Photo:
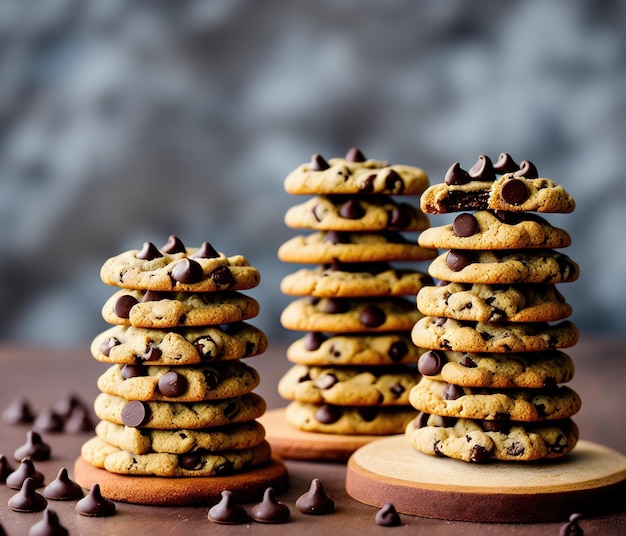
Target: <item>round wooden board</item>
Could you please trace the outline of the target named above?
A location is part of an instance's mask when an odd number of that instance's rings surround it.
[[[133,476],[111,473],[93,466],[80,457],[76,460],[74,468],[74,480],[85,489],[89,489],[97,483],[103,496],[115,501],[147,505],[170,506],[181,506],[208,505],[219,502],[222,490],[231,490],[240,502],[246,502],[260,498],[267,487],[273,487],[279,493],[287,488],[288,476],[286,467],[280,458],[274,456],[268,463],[262,466],[242,473],[229,476],[166,478],[150,476]]]
[[[280,408],[267,411],[262,417],[257,419],[266,429],[266,438],[275,453],[284,459],[314,461],[330,461],[345,462],[355,450],[381,437],[374,435],[346,435],[317,433],[301,431],[294,428],[287,423],[284,416],[286,408]]]
[[[431,456],[417,452],[407,442],[403,434],[372,442],[356,451],[347,462],[346,490],[354,499],[369,505],[379,507],[391,501],[400,513],[438,519],[475,522],[509,522],[527,523],[565,521],[575,511],[589,517],[623,508],[623,497],[626,490],[626,456],[609,448],[590,442],[580,441],[572,453],[560,460],[521,464],[497,462],[484,464],[473,464],[447,458]]]

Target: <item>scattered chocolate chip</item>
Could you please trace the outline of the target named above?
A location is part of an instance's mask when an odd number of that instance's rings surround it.
[[[445,317],[439,317],[437,318],[436,319],[434,323],[436,325],[434,326],[441,327],[447,322],[447,318]]]
[[[232,274],[230,270],[227,266],[220,266],[211,272],[210,276],[213,280],[218,286],[229,286],[232,284],[233,278]]]
[[[479,229],[479,225],[477,220],[473,214],[467,213],[463,213],[455,217],[452,226],[453,231],[457,236],[462,237],[468,237],[472,236],[477,233]]]
[[[69,530],[61,524],[56,513],[48,508],[45,508],[43,512],[43,516],[41,520],[36,523],[29,528],[28,536],[69,536]]]
[[[99,348],[100,353],[108,357],[112,348],[121,344],[121,343],[116,337],[110,337],[103,341]]]
[[[323,486],[320,480],[316,478],[311,481],[309,490],[300,496],[295,503],[296,508],[302,513],[314,515],[325,515],[334,512],[335,504],[333,500],[326,494]]]
[[[525,448],[523,444],[518,442],[513,443],[507,447],[507,454],[511,456],[520,456],[524,454],[525,450]]]
[[[182,395],[186,392],[188,385],[186,377],[174,371],[168,371],[159,378],[157,386],[158,390],[163,396],[170,397],[178,397]]]
[[[454,249],[449,251],[446,257],[446,264],[452,271],[457,272],[463,270],[467,266],[474,262],[471,252],[464,250],[458,250]]]
[[[314,382],[316,387],[322,390],[329,389],[335,385],[338,381],[337,377],[331,373],[324,373],[317,378]]]
[[[365,407],[359,407],[357,411],[361,417],[365,422],[372,422],[378,415],[378,409],[375,407],[369,407],[363,406]]]
[[[167,240],[166,244],[161,247],[161,251],[171,254],[182,253],[186,253],[186,248],[182,241],[178,237],[174,235],[170,235]]]
[[[489,459],[489,453],[486,448],[480,445],[474,445],[472,448],[469,460],[470,462],[479,463],[483,463]]]
[[[7,406],[2,415],[3,422],[10,424],[27,424],[32,423],[34,419],[34,415],[30,406],[30,404],[26,398],[20,396],[13,399],[11,403]]]
[[[328,404],[324,404],[319,407],[316,411],[314,416],[316,420],[322,424],[332,424],[337,421],[341,417],[342,413],[340,409],[334,406]]]
[[[45,498],[52,500],[65,501],[79,499],[84,496],[83,490],[81,486],[72,480],[69,477],[67,468],[63,467],[58,472],[56,478],[49,483],[44,489],[42,493]]]
[[[235,471],[233,462],[229,460],[225,460],[215,468],[215,472],[216,476],[227,476],[232,475]]]
[[[236,416],[240,409],[239,404],[236,399],[229,402],[224,410],[224,416],[228,419],[232,419]]]
[[[51,432],[58,432],[62,431],[64,423],[63,419],[55,413],[52,407],[46,405],[41,411],[33,423],[33,427],[37,430]]]
[[[200,453],[196,452],[191,452],[179,456],[178,458],[180,466],[184,469],[189,471],[200,469],[202,462],[202,458]]]
[[[515,225],[521,222],[523,218],[521,214],[516,212],[499,210],[495,210],[494,214],[499,221],[508,225]]]
[[[314,351],[318,349],[327,338],[323,333],[319,332],[308,332],[304,337],[304,346],[307,351]]]
[[[136,255],[137,258],[143,260],[152,260],[163,256],[156,246],[150,242],[144,242],[143,247]]]
[[[149,419],[150,415],[149,406],[140,401],[134,400],[130,400],[124,407],[121,412],[121,419],[126,426],[135,427],[141,426],[143,424]]]
[[[377,175],[373,174],[365,178],[363,182],[359,187],[360,191],[364,193],[372,193],[374,189],[374,183],[376,176]]]
[[[362,152],[356,147],[351,147],[347,152],[344,158],[346,161],[353,162],[362,162],[366,161],[366,158]]]
[[[116,506],[114,502],[102,496],[99,484],[95,483],[91,488],[88,494],[77,502],[76,507],[76,512],[81,515],[89,517],[106,517],[113,516],[116,511]]]
[[[204,377],[206,385],[209,390],[213,390],[217,388],[220,383],[220,378],[216,371],[208,370],[204,370]]]
[[[136,357],[142,362],[156,361],[161,358],[162,352],[157,346],[157,343],[154,341],[149,341],[146,346],[145,351],[141,354],[137,354]]]
[[[538,172],[536,167],[530,161],[526,160],[522,160],[519,166],[519,170],[515,171],[513,176],[520,177],[524,177],[530,179],[538,178]]]
[[[123,318],[125,319],[129,318],[131,309],[139,302],[133,295],[124,294],[117,299],[114,305],[114,312],[119,318]]]
[[[44,481],[44,474],[36,470],[31,458],[27,457],[21,461],[19,466],[11,473],[7,476],[5,482],[8,487],[12,489],[20,489],[24,481],[28,478],[32,478],[35,483],[36,487],[43,485]]]
[[[309,170],[314,171],[322,171],[327,169],[330,167],[328,163],[321,155],[316,153],[312,157],[308,167]]]
[[[203,242],[201,246],[193,255],[194,258],[218,258],[220,255],[214,248],[211,244],[207,242]]]
[[[474,360],[473,360],[469,354],[465,354],[461,360],[460,361],[460,365],[469,368],[475,368],[478,366]]]
[[[40,434],[32,429],[27,432],[27,438],[26,442],[14,451],[14,457],[17,461],[28,457],[32,460],[37,461],[49,460],[51,453],[51,446],[44,442]]]
[[[404,386],[403,386],[399,383],[394,383],[390,388],[391,393],[396,396],[396,398],[400,397],[405,391],[406,390]]]
[[[389,222],[390,226],[397,228],[403,228],[407,227],[411,223],[411,219],[406,209],[401,206],[395,206],[391,211],[389,215]]]
[[[340,206],[338,212],[342,218],[354,220],[362,218],[365,214],[365,211],[357,200],[353,198],[351,198]]]
[[[144,303],[154,301],[159,301],[166,298],[168,296],[167,293],[158,291],[151,290],[147,290],[141,298],[141,302]]]
[[[81,405],[75,407],[65,421],[63,431],[69,434],[75,434],[94,430],[94,425],[91,416],[87,408]]]
[[[349,243],[350,241],[348,233],[332,230],[327,232],[324,236],[324,241],[334,244]]]
[[[199,282],[203,279],[204,275],[202,267],[198,262],[188,258],[184,258],[175,264],[175,265],[172,269],[171,275],[174,280],[186,284],[191,284]]]
[[[8,460],[4,454],[0,454],[0,483],[5,483],[7,476],[13,472],[14,468],[10,465]]]
[[[392,503],[385,503],[377,512],[375,516],[375,523],[380,526],[385,527],[392,527],[401,525],[401,519],[395,507]]]
[[[136,377],[142,377],[147,375],[147,370],[145,366],[139,365],[134,365],[126,364],[121,367],[120,371],[121,377],[125,380]]]
[[[501,194],[504,201],[512,205],[520,205],[526,201],[529,196],[529,192],[525,184],[521,179],[511,178],[503,182]]]
[[[495,180],[495,173],[492,162],[489,157],[483,154],[479,156],[475,164],[469,169],[468,173],[471,178],[475,180],[488,181]]]
[[[40,494],[36,490],[37,484],[31,477],[27,477],[23,482],[18,493],[11,497],[8,502],[8,506],[13,510],[19,512],[26,512],[28,513],[42,511],[47,507],[47,500]]]
[[[420,429],[428,425],[428,421],[430,417],[430,414],[424,412],[420,412],[413,422],[413,427],[416,429]]]
[[[404,191],[404,183],[402,179],[398,173],[392,169],[389,169],[385,179],[385,184],[386,190],[400,194]]]
[[[434,350],[430,350],[422,354],[418,360],[417,368],[422,375],[429,376],[433,376],[440,373],[446,360],[442,356],[440,353]]]
[[[359,316],[359,322],[367,327],[374,328],[380,326],[385,323],[386,319],[386,313],[380,308],[374,305],[370,304],[364,307]]]
[[[221,491],[221,500],[215,505],[208,510],[208,518],[211,522],[228,525],[243,524],[248,521],[248,515],[246,511],[241,505],[237,503],[232,492],[228,490]]]
[[[493,168],[496,173],[501,174],[513,172],[517,171],[519,168],[518,164],[514,162],[511,156],[507,153],[502,152],[499,156],[495,163],[493,164]]]
[[[72,393],[66,393],[66,395],[53,405],[53,412],[63,419],[67,419],[76,406],[84,406],[84,404],[81,400],[76,394]]]
[[[290,518],[290,511],[288,506],[278,501],[275,496],[275,489],[269,486],[265,491],[261,502],[253,506],[250,511],[250,516],[255,522],[271,524],[288,522]]]
[[[324,304],[323,312],[329,314],[341,314],[347,312],[350,308],[350,304],[347,299],[337,298],[329,298],[322,302],[318,302]],[[313,301],[317,301],[315,298]]]
[[[444,400],[455,400],[465,395],[463,389],[457,385],[448,383],[444,389],[443,396]]]
[[[505,432],[509,427],[509,423],[504,421],[494,420],[483,420],[479,422],[484,432]]]
[[[389,349],[387,353],[390,359],[395,363],[399,362],[407,355],[408,351],[408,345],[403,341],[396,341],[391,344]]]
[[[471,181],[471,178],[467,172],[461,168],[459,162],[454,162],[456,163],[452,164],[446,173],[444,181],[448,185],[461,185],[466,184]]]

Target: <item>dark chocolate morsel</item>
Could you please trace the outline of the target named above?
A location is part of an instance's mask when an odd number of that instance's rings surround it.
[[[510,423],[506,421],[496,420],[481,420],[480,423],[482,429],[486,432],[504,432],[510,428]]]
[[[228,525],[243,524],[248,521],[248,515],[245,509],[241,505],[237,503],[232,492],[228,490],[221,491],[221,500],[209,509],[208,514],[208,518],[211,522]]]
[[[401,206],[395,206],[391,211],[389,215],[389,222],[392,227],[399,228],[403,228],[407,227],[410,223],[410,217],[406,209]]]
[[[472,236],[478,232],[479,228],[478,222],[474,215],[469,213],[462,213],[455,217],[454,222],[453,220],[452,228],[455,234],[460,237],[468,237]]]
[[[444,180],[447,185],[461,185],[466,184],[471,181],[471,178],[467,172],[461,168],[459,162],[454,162],[447,171]]]
[[[394,363],[402,360],[406,356],[408,352],[408,348],[407,344],[403,341],[396,341],[392,343],[387,353],[389,357]]]
[[[186,253],[186,249],[184,244],[179,238],[174,235],[170,235],[166,243],[161,247],[161,251],[171,254],[182,253]]]
[[[378,411],[377,407],[372,406],[372,407],[364,406],[358,408],[358,412],[362,419],[366,422],[372,422],[378,415]]]
[[[174,371],[168,371],[159,378],[157,385],[158,390],[163,396],[170,397],[178,397],[182,395],[186,392],[188,386],[186,377]]]
[[[63,430],[65,433],[72,434],[93,430],[94,426],[89,412],[84,406],[80,405],[75,407],[65,421]]]
[[[347,152],[344,158],[346,161],[353,162],[363,162],[367,160],[365,156],[357,147],[351,147]]]
[[[142,377],[147,375],[147,370],[145,366],[139,365],[135,365],[127,364],[122,366],[120,370],[121,375],[124,380],[136,377]]]
[[[70,479],[67,468],[63,467],[58,471],[56,478],[49,483],[44,489],[42,493],[46,499],[63,501],[81,499],[84,495],[83,490],[81,486],[72,480]]]
[[[386,313],[380,308],[374,305],[368,304],[361,312],[359,318],[360,323],[367,327],[373,328],[380,326],[385,323],[386,319]]]
[[[224,416],[228,419],[233,419],[239,412],[240,408],[237,399],[234,399],[229,402],[224,410]]]
[[[136,258],[143,260],[152,260],[158,258],[163,257],[162,253],[158,249],[153,243],[149,242],[144,242],[142,249],[136,254]]]
[[[461,360],[460,361],[460,365],[461,365],[468,368],[475,368],[478,366],[474,360],[473,360],[469,354],[465,354]]]
[[[443,396],[444,400],[455,400],[459,398],[464,395],[463,389],[457,385],[448,383],[444,389]]]
[[[8,475],[14,472],[14,468],[10,465],[8,459],[4,454],[0,454],[0,483],[4,483]]]
[[[114,313],[120,318],[129,318],[130,312],[132,308],[138,303],[137,299],[133,296],[125,294],[118,298],[114,305]]]
[[[357,200],[353,198],[350,198],[344,203],[339,208],[338,213],[342,218],[354,220],[362,218],[365,214],[365,211]]]
[[[403,386],[399,383],[394,383],[394,384],[390,386],[390,390],[392,394],[393,394],[397,397],[400,397],[405,391],[405,387]]]
[[[428,421],[431,415],[425,412],[420,412],[417,417],[413,420],[413,427],[416,429],[420,429],[428,425]]]
[[[498,220],[505,224],[512,225],[516,225],[522,221],[522,215],[516,212],[499,210],[495,210],[494,214]]]
[[[520,205],[528,199],[529,195],[528,189],[523,181],[515,178],[511,178],[506,180],[503,184],[501,193],[503,200],[512,205]]]
[[[108,357],[112,348],[121,344],[121,342],[115,337],[109,337],[100,345],[99,350],[102,354]]]
[[[439,374],[445,362],[445,360],[440,353],[434,350],[430,350],[422,354],[419,359],[417,366],[418,370],[422,375],[429,376],[433,376]]]
[[[40,461],[49,460],[51,453],[51,447],[44,441],[39,433],[33,430],[29,430],[27,433],[27,438],[26,442],[14,451],[14,457],[17,461],[28,457],[35,461]]]
[[[67,393],[60,400],[53,405],[53,411],[59,416],[64,419],[68,418],[71,413],[75,407],[80,406],[84,406],[84,404],[76,394],[71,393]]]
[[[172,269],[171,275],[174,280],[186,284],[191,284],[199,282],[203,279],[204,275],[202,267],[198,262],[188,258],[184,258],[177,263]]]
[[[316,478],[311,481],[309,490],[300,496],[295,503],[296,508],[302,513],[316,515],[325,515],[334,512],[335,506],[334,502],[326,493],[320,480]]]
[[[5,409],[2,415],[2,420],[8,424],[23,424],[32,423],[35,418],[29,403],[27,399],[23,397],[15,397],[12,401]]]
[[[228,286],[232,284],[233,278],[232,273],[227,266],[220,266],[211,272],[210,276],[217,285],[222,286]]]
[[[329,298],[324,302],[324,312],[328,314],[339,314],[344,313],[348,311],[350,307],[349,301],[345,299],[337,298]]]
[[[340,409],[334,406],[328,404],[324,404],[317,409],[315,413],[315,419],[322,424],[327,424],[327,425],[335,423],[341,417],[342,413]]]
[[[475,180],[488,181],[495,180],[495,173],[492,162],[489,157],[483,154],[479,156],[475,164],[469,169],[468,173],[471,178]]]
[[[178,458],[180,466],[184,469],[190,471],[199,469],[202,463],[202,458],[200,454],[196,452],[191,452],[179,456]]]
[[[478,463],[482,463],[488,460],[489,456],[489,453],[486,448],[480,445],[474,445],[471,452],[470,457],[470,462]]]
[[[47,506],[47,500],[40,494],[36,490],[37,485],[33,478],[29,477],[23,481],[19,492],[10,498],[7,505],[14,511],[27,513],[32,512],[38,512],[44,510]]]
[[[385,185],[387,190],[392,191],[396,191],[401,194],[404,189],[404,183],[402,179],[398,173],[390,168],[385,178]]]
[[[401,519],[395,507],[392,503],[386,503],[375,513],[375,523],[380,526],[387,527],[392,527],[401,525]]]
[[[474,263],[474,259],[469,251],[461,250],[450,250],[446,257],[446,263],[449,268],[453,271],[457,272],[463,269],[470,264]]]
[[[323,333],[319,332],[308,332],[304,337],[304,346],[307,351],[314,351],[320,348],[322,344],[327,338]]]
[[[534,164],[527,160],[522,160],[519,166],[519,170],[515,171],[513,176],[520,177],[524,177],[530,179],[538,178],[538,173],[537,169]]]
[[[142,297],[141,300],[142,303],[154,301],[159,301],[166,298],[168,296],[166,293],[152,290],[147,290]]]
[[[29,528],[28,536],[68,536],[70,531],[60,523],[58,516],[55,511],[48,508],[45,508],[43,512],[43,518]]]
[[[75,510],[78,514],[89,517],[106,517],[113,516],[116,511],[116,506],[114,502],[102,496],[99,484],[95,483],[91,488],[88,494],[77,502]]]
[[[349,243],[350,241],[348,233],[344,233],[339,231],[332,230],[327,232],[324,236],[324,242],[329,242],[333,244]]]
[[[574,513],[569,516],[568,522],[561,526],[559,530],[559,536],[583,536],[584,534],[583,530],[578,523],[579,520],[583,518],[583,515],[579,513]]]
[[[137,427],[145,423],[150,418],[150,410],[148,405],[138,400],[131,400],[125,405],[121,412],[121,420],[126,426],[133,427]]]
[[[32,478],[36,488],[44,484],[44,475],[35,469],[32,459],[30,457],[26,457],[21,461],[19,466],[11,473],[7,476],[5,482],[7,486],[12,489],[20,489],[27,478]]]
[[[507,153],[503,152],[499,156],[495,163],[493,164],[493,168],[496,173],[501,174],[513,172],[517,171],[519,168],[518,164],[514,162],[511,156]]]
[[[220,379],[216,371],[206,370],[204,372],[204,378],[208,389],[213,390],[217,388],[220,382]]]
[[[312,157],[308,167],[312,171],[322,171],[327,169],[330,167],[328,163],[321,155],[316,153]]]
[[[374,189],[374,181],[377,175],[373,174],[365,178],[365,179],[359,188],[361,192],[366,193],[371,193]]]
[[[322,390],[329,389],[335,385],[338,381],[337,377],[331,373],[325,373],[316,378],[314,383],[317,388]]]
[[[64,422],[62,418],[54,412],[53,407],[45,406],[40,412],[33,424],[34,428],[40,431],[55,432],[62,431]]]
[[[265,491],[261,502],[253,506],[250,511],[250,517],[255,521],[261,523],[266,523],[270,524],[277,523],[284,523],[290,520],[290,511],[287,505],[278,501],[275,496],[275,489],[272,487],[268,487]]]
[[[193,255],[194,258],[218,258],[220,255],[214,248],[211,244],[207,242],[203,242],[201,246]]]
[[[145,351],[141,354],[137,354],[136,357],[140,359],[142,362],[159,360],[158,359],[162,356],[162,352],[157,346],[155,341],[149,341],[146,346]]]

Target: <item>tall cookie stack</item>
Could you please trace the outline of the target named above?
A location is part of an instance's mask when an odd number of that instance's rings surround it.
[[[259,383],[258,372],[241,360],[264,353],[268,341],[263,331],[245,322],[259,313],[257,300],[238,292],[258,286],[259,272],[241,255],[227,257],[206,242],[199,248],[187,248],[177,237],[171,236],[161,249],[146,241],[142,250],[131,250],[106,260],[101,270],[101,278],[106,283],[120,288],[106,302],[102,310],[103,318],[114,326],[95,337],[91,346],[93,358],[113,365],[96,381],[100,392],[93,407],[100,421],[96,427],[96,435],[84,444],[81,451],[81,461],[106,472],[93,477],[103,486],[102,478],[113,483],[108,488],[110,498],[141,503],[185,504],[187,499],[181,492],[182,481],[187,479],[188,500],[218,498],[225,485],[221,483],[214,489],[198,478],[207,477],[237,476],[265,466],[271,461],[271,450],[262,425],[256,421],[265,411],[265,400],[253,391]],[[84,463],[77,466],[76,478],[82,484],[92,478]],[[124,486],[125,478],[134,477],[132,486]],[[119,475],[120,479],[105,478],[105,473]],[[145,480],[147,476],[159,477],[160,482]]]
[[[571,418],[580,408],[581,401],[576,392],[564,385],[574,375],[574,366],[568,355],[560,349],[575,345],[578,335],[575,325],[566,319],[573,311],[555,285],[576,280],[580,271],[575,262],[557,249],[568,247],[571,241],[568,233],[551,225],[537,213],[571,212],[575,206],[572,198],[562,187],[545,178],[539,178],[534,165],[527,161],[517,164],[504,152],[494,164],[483,154],[467,173],[457,162],[448,171],[444,183],[431,186],[421,197],[421,207],[427,215],[460,212],[449,225],[431,228],[420,235],[419,244],[427,248],[446,250],[431,263],[428,271],[441,284],[423,288],[417,296],[417,307],[424,317],[416,323],[412,333],[414,344],[431,350],[419,357],[418,368],[423,378],[410,394],[411,404],[422,413],[405,429],[409,442],[417,451],[474,462],[483,462],[491,459],[517,461],[562,457],[573,449],[578,439],[578,430]]]
[[[415,239],[409,240],[403,233],[421,231],[429,226],[428,219],[418,208],[395,197],[420,195],[428,185],[427,175],[418,168],[368,159],[354,147],[342,158],[325,159],[318,154],[289,174],[283,185],[289,194],[313,196],[286,211],[285,222],[289,228],[311,230],[309,234],[292,237],[278,249],[278,258],[284,262],[314,265],[287,275],[281,282],[282,293],[298,297],[283,310],[280,321],[285,329],[306,332],[287,349],[287,358],[295,365],[280,379],[278,393],[290,402],[285,410],[285,421],[294,429],[322,434],[380,435],[401,433],[416,413],[409,403],[408,394],[419,378],[414,365],[420,353],[410,340],[410,330],[421,315],[408,297],[433,280],[428,275],[410,267],[391,266],[392,262],[413,262],[433,259],[433,252],[418,245]]]

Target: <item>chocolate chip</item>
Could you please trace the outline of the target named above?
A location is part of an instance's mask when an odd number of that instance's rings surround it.
[[[121,375],[124,380],[136,377],[141,377],[147,375],[147,370],[145,366],[137,365],[133,365],[127,364],[122,366],[120,370]]]
[[[464,250],[455,250],[457,249],[449,251],[446,257],[446,264],[452,271],[457,272],[463,270],[467,266],[474,262],[473,256],[471,252]]]
[[[469,368],[475,368],[478,366],[474,360],[473,360],[469,354],[465,354],[461,360],[460,361],[460,365]]]
[[[385,179],[385,184],[386,190],[396,193],[401,194],[404,189],[404,183],[402,179],[398,173],[392,169],[389,169]]]
[[[26,442],[14,451],[14,458],[18,461],[27,457],[35,461],[42,461],[50,459],[51,449],[50,445],[44,442],[40,434],[33,430],[29,430],[27,433],[27,437]]]
[[[389,349],[387,353],[390,359],[395,363],[399,362],[407,355],[408,351],[408,345],[403,341],[396,341],[391,344]]]
[[[194,258],[218,258],[220,255],[214,248],[211,244],[207,242],[203,242],[201,246],[193,255]]]
[[[75,510],[78,514],[89,517],[106,517],[113,516],[117,510],[114,502],[101,495],[100,485],[96,483],[91,488],[88,494],[77,502]]]
[[[506,432],[510,427],[510,423],[505,421],[497,420],[481,420],[480,423],[482,429],[486,432]]]
[[[312,157],[308,167],[309,171],[322,171],[327,169],[330,167],[328,163],[321,155],[316,153]]]
[[[148,405],[138,400],[132,400],[127,402],[121,412],[121,420],[126,426],[133,427],[138,427],[145,423],[150,418],[150,410]]]
[[[471,451],[469,461],[476,463],[482,463],[488,460],[489,454],[486,448],[480,445],[474,445]]]
[[[29,403],[26,398],[20,396],[13,399],[11,403],[7,406],[2,415],[2,420],[8,424],[27,424],[33,422],[34,418],[35,418]]]
[[[224,415],[227,419],[232,420],[239,412],[239,403],[235,400],[231,400],[227,405],[224,410]]]
[[[328,298],[323,302],[323,312],[329,314],[341,314],[346,312],[350,309],[350,305],[348,300],[340,298]]]
[[[144,303],[154,301],[159,301],[166,298],[168,295],[168,293],[151,290],[147,290],[141,298],[141,302]]]
[[[455,234],[460,237],[467,237],[472,236],[477,233],[479,229],[479,225],[477,220],[473,214],[468,213],[464,213],[455,217],[454,222],[453,220],[452,228]]]
[[[31,478],[34,482],[36,488],[44,484],[44,475],[40,471],[36,470],[31,457],[27,457],[22,459],[19,466],[11,473],[7,476],[5,482],[7,486],[12,489],[20,489],[27,478]]]
[[[395,507],[392,503],[386,503],[375,513],[375,523],[380,526],[385,527],[392,527],[401,525],[402,523],[401,519]]]
[[[144,242],[142,249],[136,254],[136,258],[143,260],[152,260],[158,258],[163,257],[162,253],[156,247],[153,243],[149,242]]]
[[[157,343],[154,341],[149,341],[147,344],[145,349],[143,353],[136,356],[138,358],[143,362],[155,361],[159,359],[162,355],[161,350],[157,347]]]
[[[341,205],[338,210],[339,214],[342,218],[354,220],[362,218],[365,214],[365,211],[357,200],[353,198],[351,198]]]
[[[186,392],[188,386],[186,377],[174,371],[168,371],[159,378],[157,386],[158,390],[163,396],[175,398],[181,396]]]
[[[417,367],[420,373],[426,376],[433,376],[440,373],[446,360],[442,356],[440,353],[434,350],[430,350],[422,354],[419,359]]]
[[[406,390],[404,386],[403,386],[399,383],[394,383],[390,388],[391,393],[397,398],[401,396],[405,391]]]
[[[33,424],[34,428],[40,431],[57,432],[61,431],[63,428],[63,419],[54,412],[53,408],[47,406],[42,409]]]
[[[174,235],[170,235],[166,244],[161,247],[161,251],[171,254],[182,253],[186,253],[186,249],[184,244],[179,238]]]
[[[186,284],[191,284],[196,283],[202,280],[204,276],[202,267],[198,262],[189,258],[185,258],[176,263],[176,264],[173,268],[171,274],[172,278],[177,281]]]
[[[329,389],[335,385],[338,381],[337,377],[331,373],[324,373],[317,378],[314,383],[316,387],[323,390],[325,389]]]
[[[444,400],[455,400],[465,395],[463,389],[457,385],[448,383],[444,389],[443,396]]]
[[[511,156],[507,153],[502,152],[499,156],[495,163],[493,164],[493,168],[496,173],[501,174],[513,172],[518,170],[519,168],[518,164],[514,162]]]
[[[215,283],[219,286],[229,286],[233,283],[233,278],[232,274],[230,270],[227,266],[220,266],[213,270],[210,274],[210,276]]]
[[[49,483],[44,489],[42,493],[46,499],[63,501],[70,500],[75,500],[83,497],[84,495],[82,488],[79,484],[70,479],[67,468],[63,467],[58,472],[56,478]]]
[[[250,511],[250,517],[254,520],[260,523],[266,523],[270,524],[287,522],[290,518],[290,511],[288,506],[278,501],[275,496],[275,489],[269,486],[265,491],[261,502],[253,506]]]
[[[208,389],[213,390],[218,387],[219,383],[220,383],[220,379],[217,373],[213,371],[209,370],[204,370],[204,378]]]
[[[8,475],[14,472],[14,468],[10,465],[8,460],[4,454],[0,454],[0,483],[4,483]]]
[[[224,460],[221,464],[215,467],[215,476],[227,476],[232,475],[235,471],[233,462],[229,460]]]
[[[524,454],[525,450],[525,448],[523,444],[518,442],[514,442],[514,443],[508,446],[507,449],[507,454],[511,456],[520,456]]]
[[[67,419],[74,409],[79,406],[84,407],[84,404],[77,395],[71,393],[67,393],[66,395],[53,405],[53,410],[57,415],[63,419]]]
[[[316,478],[311,481],[309,490],[298,498],[295,503],[296,508],[302,513],[314,515],[325,515],[334,512],[335,506],[334,502],[326,493],[320,480]]]
[[[328,404],[324,404],[319,407],[316,411],[314,416],[316,420],[322,424],[326,424],[329,425],[335,423],[341,417],[342,413],[340,409],[334,406]]]
[[[357,411],[361,417],[365,422],[372,422],[378,415],[378,409],[375,407],[359,407]]]
[[[346,161],[353,162],[362,162],[366,161],[366,158],[362,152],[356,147],[351,147],[347,152],[344,158]]]
[[[245,509],[239,504],[236,501],[233,493],[228,490],[221,491],[221,500],[215,505],[210,508],[208,512],[208,518],[211,522],[228,525],[243,524],[248,521],[248,515]]]
[[[386,313],[380,308],[375,305],[369,304],[363,308],[359,316],[359,322],[363,325],[370,328],[374,328],[380,326],[385,323],[386,319]]]
[[[191,471],[196,470],[200,468],[202,462],[202,458],[200,454],[196,452],[192,452],[179,455],[178,460],[179,464],[183,469]]]
[[[466,184],[471,181],[471,178],[467,172],[461,168],[459,162],[454,162],[456,163],[452,164],[446,173],[444,181],[448,185],[462,185]]]
[[[63,430],[65,433],[72,434],[88,431],[92,431],[94,427],[91,417],[87,409],[82,406],[76,406],[65,421]]]
[[[530,194],[525,184],[521,179],[511,178],[503,182],[501,194],[504,201],[512,205],[520,205],[526,201]]]
[[[483,154],[479,156],[475,164],[469,169],[468,173],[471,178],[475,180],[488,181],[495,180],[495,173],[492,162],[489,157]]]
[[[114,305],[114,313],[120,318],[129,319],[131,309],[138,303],[138,300],[133,296],[126,294],[124,294],[117,299]]]
[[[365,178],[362,185],[360,185],[360,190],[364,193],[369,193],[373,192],[374,188],[374,182],[376,178],[376,174],[372,174]]]
[[[521,222],[523,219],[521,214],[516,212],[499,210],[495,210],[494,214],[499,221],[508,225],[515,225]]]
[[[319,332],[308,332],[304,337],[304,346],[307,351],[314,351],[320,348],[322,344],[327,338],[323,333]]]
[[[416,429],[420,429],[428,425],[428,421],[430,417],[430,414],[424,412],[420,412],[413,422],[413,427]]]
[[[583,536],[584,534],[583,530],[578,523],[579,520],[583,518],[582,514],[578,513],[571,514],[567,523],[561,526],[559,532],[559,536]]]
[[[391,211],[388,217],[390,226],[397,228],[405,228],[411,223],[411,219],[409,215],[407,210],[402,206],[395,206]]]
[[[524,177],[530,179],[538,178],[538,172],[536,167],[530,161],[526,160],[522,160],[519,166],[519,170],[515,171],[513,176],[520,177]]]
[[[20,491],[9,499],[8,506],[13,510],[19,512],[36,512],[44,510],[47,505],[47,500],[40,494],[36,492],[37,485],[32,478],[28,477],[23,481]]]
[[[29,528],[28,536],[69,536],[69,531],[60,522],[56,512],[46,507],[43,512],[43,518]]]

